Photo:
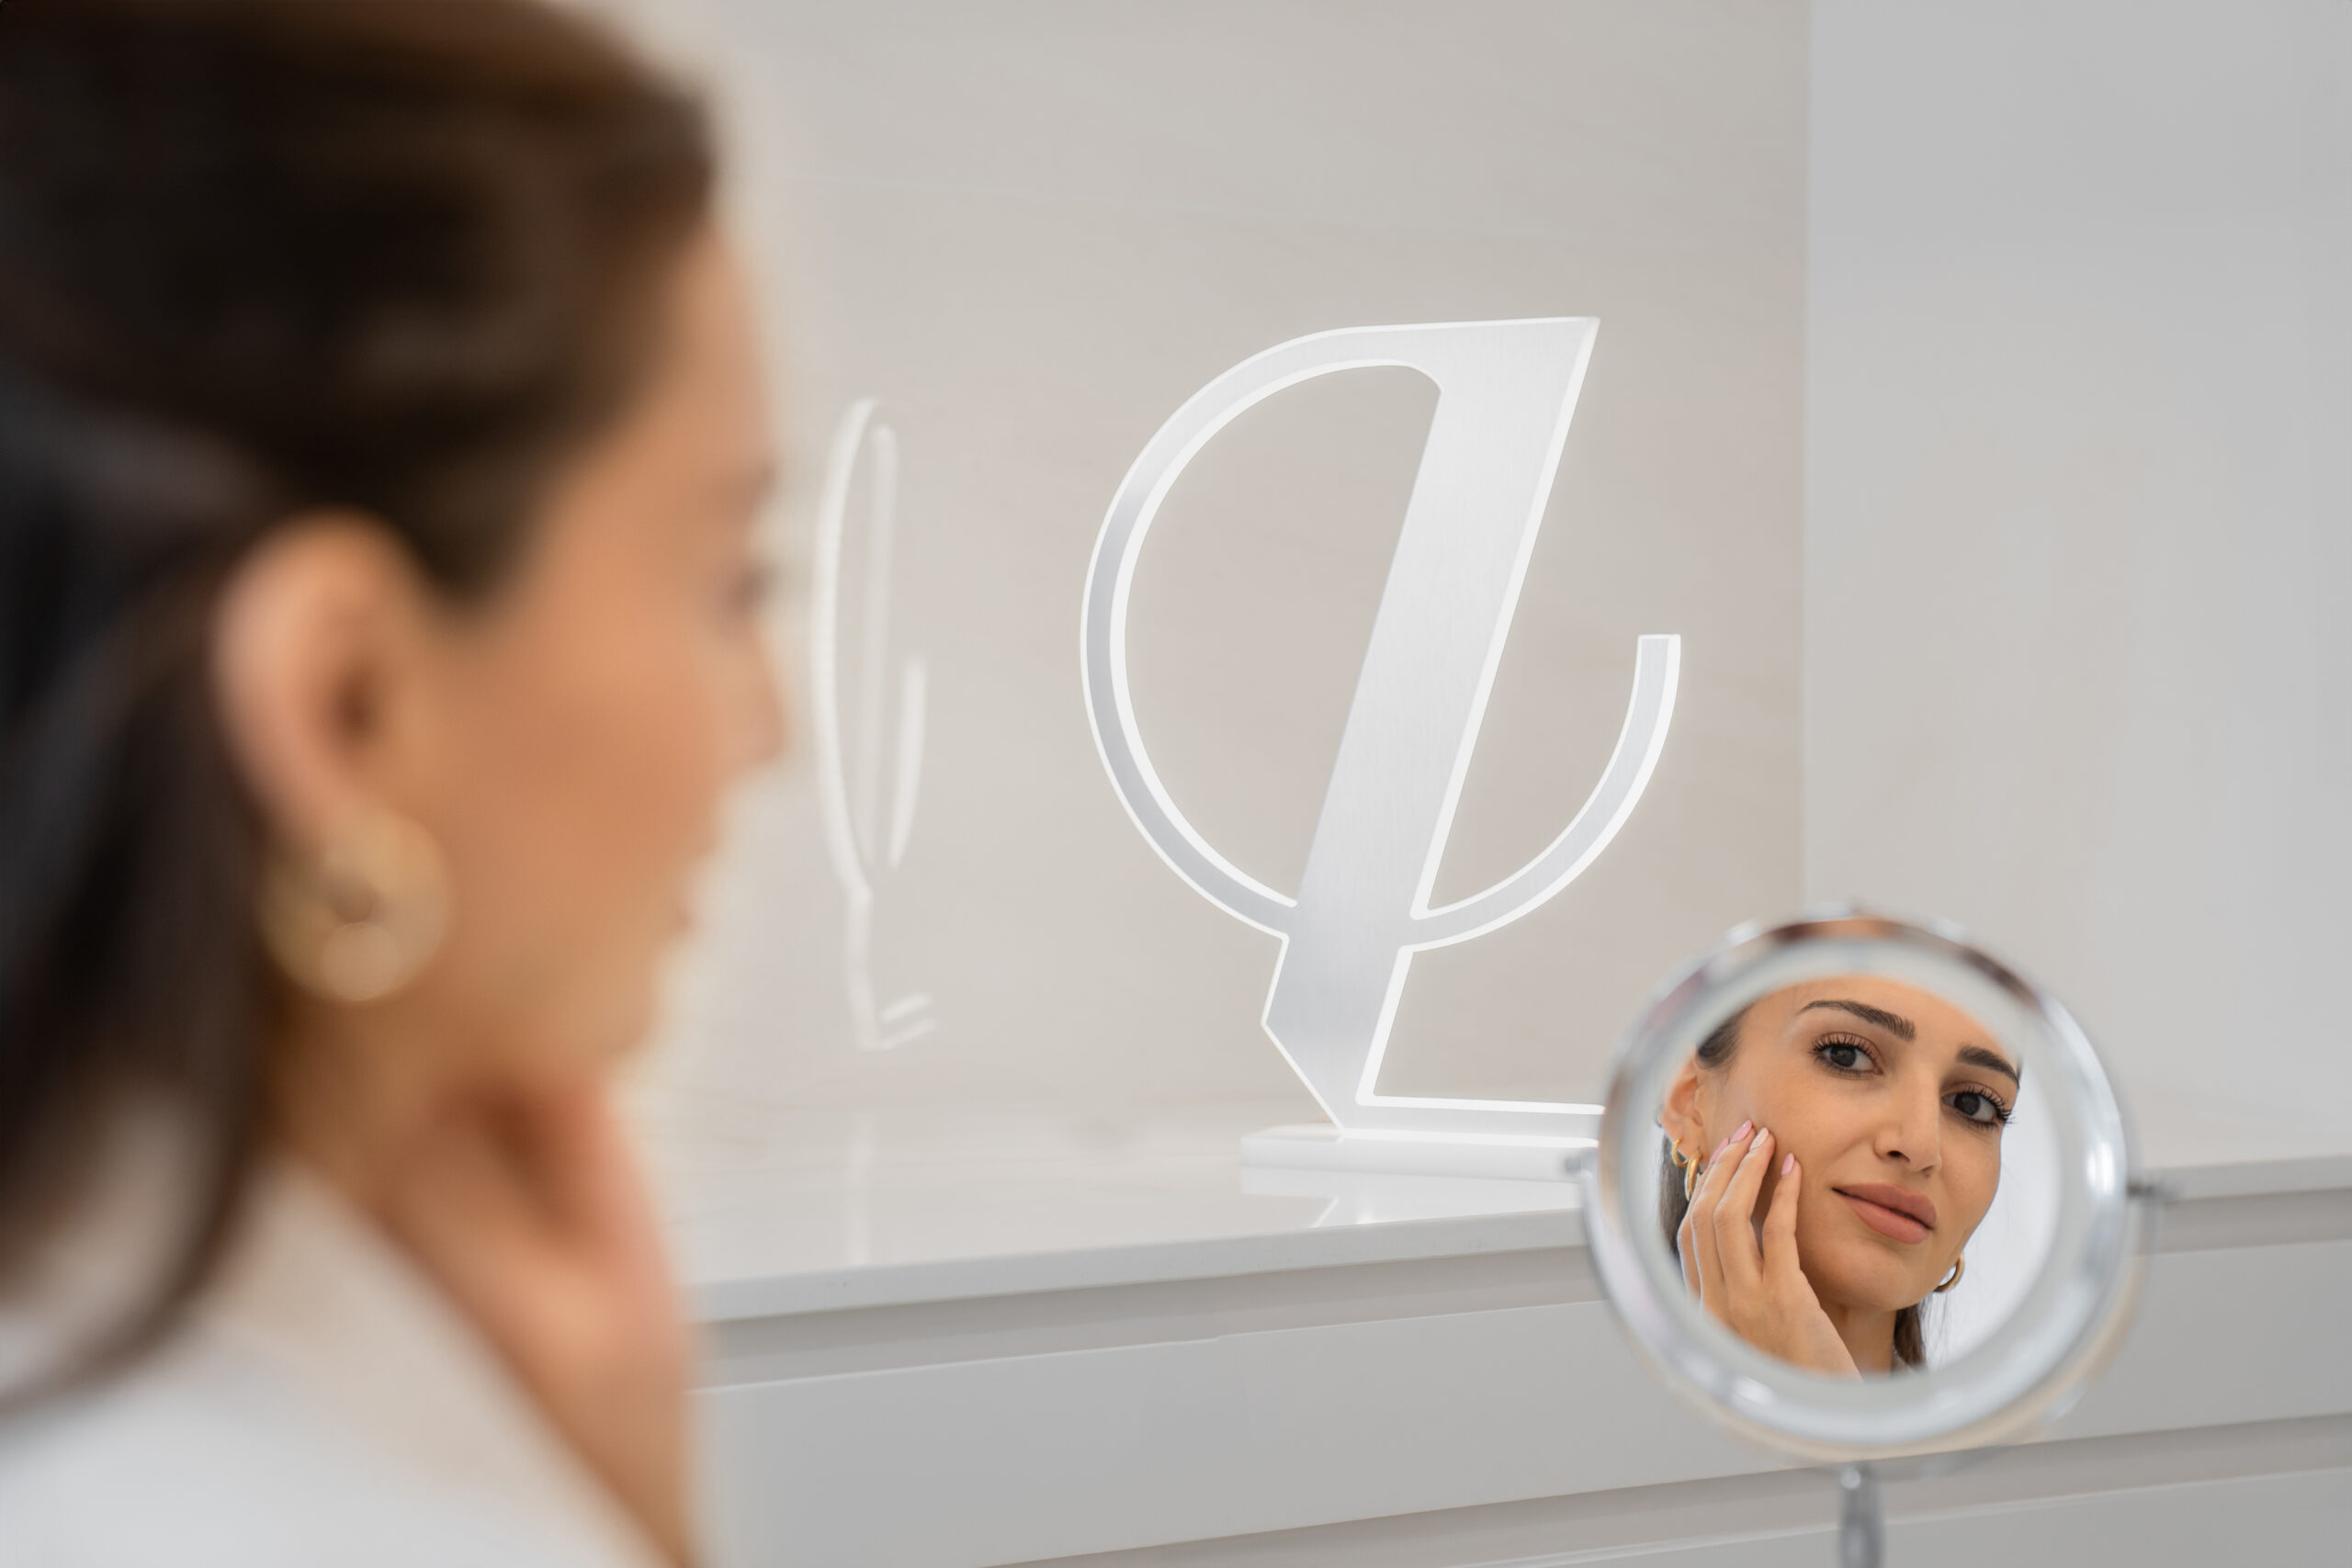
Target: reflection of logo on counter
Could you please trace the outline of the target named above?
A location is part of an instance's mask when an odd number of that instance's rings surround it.
[[[1352,1137],[1550,1143],[1588,1132],[1598,1106],[1398,1097],[1377,1093],[1379,1068],[1413,952],[1469,940],[1516,919],[1559,892],[1599,855],[1631,814],[1659,757],[1675,704],[1680,641],[1670,635],[1638,639],[1632,700],[1612,755],[1590,796],[1557,839],[1520,871],[1479,894],[1433,909],[1430,897],[1585,371],[1597,322],[1567,318],[1343,330],[1300,338],[1259,354],[1217,378],[1181,407],[1148,445],[1115,493],[1094,552],[1083,614],[1082,663],[1090,720],[1113,782],[1144,835],[1184,880],[1231,914],[1283,939],[1263,1025],[1335,1124]],[[1153,770],[1136,725],[1126,672],[1126,619],[1136,563],[1153,517],[1186,464],[1227,423],[1273,393],[1329,372],[1379,367],[1415,368],[1437,383],[1439,399],[1295,899],[1273,891],[1227,862],[1184,818]]]
[[[810,639],[811,725],[820,803],[828,847],[846,896],[844,950],[848,997],[857,1044],[865,1050],[892,1050],[933,1030],[930,997],[918,991],[881,1004],[870,973],[876,885],[899,867],[911,832],[922,760],[926,710],[926,667],[919,652],[908,654],[899,672],[896,732],[885,764],[888,624],[898,469],[898,439],[890,425],[874,423],[875,400],[865,398],[845,412],[830,453],[815,527]],[[855,692],[848,696],[856,716],[854,735],[844,736],[842,632],[842,563],[853,480],[863,453],[870,453]]]

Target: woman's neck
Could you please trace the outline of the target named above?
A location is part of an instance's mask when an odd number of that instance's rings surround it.
[[[280,1144],[362,1210],[381,1217],[386,1205],[386,1185],[434,1103],[436,1087],[415,1041],[399,1038],[402,1032],[378,1020],[357,1027],[342,1021],[298,1012],[292,1025],[277,1043],[271,1111],[275,1133]]]
[[[1894,1345],[1898,1314],[1888,1310],[1824,1300],[1822,1309],[1855,1362],[1856,1369],[1865,1377],[1889,1375],[1894,1368]]]

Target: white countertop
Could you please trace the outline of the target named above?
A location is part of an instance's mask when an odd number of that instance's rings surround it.
[[[1295,1107],[1243,1104],[1176,1109],[1143,1126],[1114,1128],[1041,1112],[917,1110],[781,1112],[762,1119],[761,1136],[689,1142],[656,1128],[652,1140],[682,1279],[704,1320],[1573,1244],[1583,1238],[1571,1184],[1376,1177],[1241,1169],[1239,1138],[1295,1112]]]
[[[1034,1110],[897,1108],[859,1111],[712,1105],[653,1108],[639,1116],[660,1179],[680,1274],[699,1319],[709,1321],[1582,1244],[1583,1231],[1573,1184],[1244,1169],[1238,1156],[1242,1135],[1299,1116],[1295,1104],[1178,1106],[1125,1122]],[[2273,1115],[2219,1113],[2205,1102],[2152,1093],[2137,1102],[2139,1165],[2183,1200],[2352,1187],[2352,1131],[2283,1123]]]

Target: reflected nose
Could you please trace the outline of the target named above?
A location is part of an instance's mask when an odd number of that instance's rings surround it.
[[[1896,1160],[1918,1171],[1932,1169],[1940,1161],[1940,1097],[1931,1086],[1917,1092],[1905,1092],[1890,1110],[1892,1114],[1879,1134],[1878,1150],[1882,1156]]]

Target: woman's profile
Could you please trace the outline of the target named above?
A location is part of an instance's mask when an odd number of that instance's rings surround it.
[[[608,1107],[606,1076],[641,1034],[727,784],[782,744],[751,530],[769,478],[768,426],[744,288],[711,213],[712,152],[699,107],[583,21],[526,0],[11,0],[0,8],[0,1561],[21,1562],[637,1563],[689,1559],[685,1338],[643,1186]]]
[[[1934,995],[1878,976],[1848,976],[1794,986],[1761,998],[1715,1029],[1670,1083],[1659,1120],[1667,1134],[1661,1218],[1690,1292],[1715,1318],[1753,1345],[1788,1362],[1829,1376],[1877,1375],[1927,1365],[1922,1305],[1964,1277],[1966,1246],[1991,1205],[2000,1181],[2002,1133],[2017,1099],[2019,1069],[1973,1018]]]

